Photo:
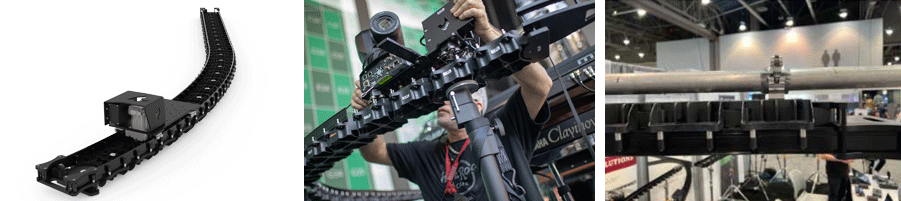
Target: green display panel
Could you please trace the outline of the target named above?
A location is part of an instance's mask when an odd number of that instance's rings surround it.
[[[322,177],[319,181],[330,186],[338,188],[346,189],[349,187],[348,182],[348,176],[346,173],[346,163],[345,159],[340,161],[336,162],[332,169],[326,171],[322,173]]]
[[[359,150],[355,150],[349,157],[345,159],[347,164],[347,171],[350,189],[357,190],[368,190],[372,188],[370,184],[369,172],[368,168],[367,163],[360,153]]]
[[[313,109],[308,108],[304,108],[304,117],[307,121],[304,122],[304,133],[308,133],[313,129],[314,129],[316,125],[314,125],[312,121],[309,120],[314,119]]]
[[[303,89],[304,97],[304,135],[331,117],[339,110],[349,106],[353,87],[352,71],[348,53],[347,34],[344,28],[343,10],[327,5],[332,2],[305,0],[304,50],[304,85]],[[356,158],[351,157],[351,166],[344,160],[337,162],[333,168],[323,173],[321,183],[340,188],[351,188],[368,191],[371,187],[369,183],[368,169],[358,167],[363,160],[357,153]],[[362,170],[365,174],[360,177],[350,177],[349,172]]]
[[[369,0],[370,4],[373,3],[383,3],[389,5],[399,5],[395,7],[399,10],[393,12],[403,12],[413,16],[418,16],[424,19],[425,17],[429,16],[435,12],[443,6],[448,2],[444,0]]]
[[[311,1],[305,1],[305,17],[304,22],[306,26],[306,32],[315,34],[320,35],[324,35],[322,13],[321,7],[318,3]]]
[[[323,11],[324,25],[327,32],[328,38],[337,41],[344,41],[343,24],[341,17],[341,11],[328,7],[323,7]]]
[[[316,125],[318,125],[327,120],[334,115],[335,115],[336,111],[332,110],[324,109],[316,109],[316,116],[317,120],[315,124]]]
[[[331,81],[331,77],[330,73],[322,72],[313,69],[312,74],[312,83],[314,99],[314,106],[321,107],[331,109],[335,109],[335,103],[333,85]]]
[[[340,106],[345,106],[350,105],[351,99],[352,94],[355,86],[354,85],[351,78],[343,75],[335,74],[334,79],[336,85],[335,87],[337,104]]]
[[[311,105],[313,100],[312,95],[310,88],[311,88],[309,76],[309,70],[305,69],[304,71],[303,78],[304,84],[303,88],[304,92],[304,105]]]
[[[347,47],[344,43],[335,42],[333,41],[328,41],[329,53],[329,60],[331,65],[331,69],[335,71],[340,72],[343,74],[351,74],[350,65],[348,58]]]
[[[307,43],[308,50],[305,54],[309,54],[310,60],[310,64],[315,68],[321,70],[328,70],[329,67],[328,62],[328,52],[325,40],[320,37],[318,37],[308,34],[306,38],[307,40],[306,45]]]
[[[424,35],[422,30],[418,28],[413,28],[402,26],[402,31],[404,38],[404,45],[420,54],[424,54],[427,53],[426,48],[420,42],[420,40]]]

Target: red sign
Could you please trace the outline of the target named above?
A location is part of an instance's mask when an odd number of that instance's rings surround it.
[[[607,173],[628,167],[636,164],[636,161],[634,157],[605,157],[605,173]]]

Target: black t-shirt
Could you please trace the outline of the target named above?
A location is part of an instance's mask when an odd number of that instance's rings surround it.
[[[550,113],[545,102],[534,120],[530,117],[520,91],[517,91],[495,115],[489,116],[489,120],[497,118],[502,121],[506,136],[498,136],[513,167],[516,171],[515,182],[524,188],[527,200],[542,200],[534,180],[529,164],[538,134],[543,125],[549,118]],[[424,199],[428,201],[449,199],[444,194],[446,184],[445,159],[445,147],[438,147],[443,143],[431,141],[418,141],[406,143],[388,143],[386,148],[393,165],[400,177],[405,178],[418,185]],[[470,200],[489,200],[483,186],[478,168],[478,158],[473,154],[471,145],[465,149],[461,154],[457,171],[452,182],[456,188],[457,192]],[[461,140],[450,144],[454,150],[460,151],[466,140]],[[457,157],[454,153],[448,153],[451,163]]]
[[[850,168],[849,164],[843,162],[831,161],[827,161],[826,165],[825,166],[827,174],[827,175],[831,176],[833,175],[837,177],[848,177],[848,176],[850,172]]]

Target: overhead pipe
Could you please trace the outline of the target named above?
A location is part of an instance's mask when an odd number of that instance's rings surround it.
[[[743,7],[747,9],[750,14],[751,14],[756,18],[763,24],[768,27],[769,27],[768,23],[752,8],[751,9],[750,5],[743,0],[737,0]]]
[[[813,19],[816,25],[817,24],[818,24],[814,9],[814,6],[813,8],[811,0],[806,0],[806,4],[809,9],[810,12]]]
[[[605,74],[605,94],[611,95],[620,94],[646,94],[724,92],[740,92],[765,91],[765,71],[749,72],[705,71],[701,72],[674,72],[652,73],[618,74]],[[786,90],[790,92],[794,90],[841,89],[863,88],[896,87],[901,86],[901,66],[871,66],[867,67],[834,67],[803,69],[790,70]]]

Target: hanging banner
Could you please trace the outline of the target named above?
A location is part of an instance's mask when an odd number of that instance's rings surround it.
[[[607,173],[635,165],[636,161],[634,157],[605,157],[605,173]]]
[[[612,200],[614,197],[621,198],[637,189],[636,180],[636,157],[605,157],[605,173],[604,177],[605,181],[605,194],[606,200]]]

